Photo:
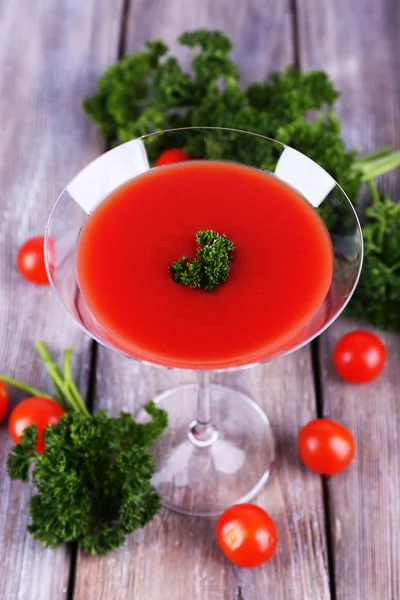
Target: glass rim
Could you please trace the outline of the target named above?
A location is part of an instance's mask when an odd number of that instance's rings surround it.
[[[278,358],[286,356],[302,348],[317,338],[329,328],[344,311],[351,299],[357,287],[362,270],[364,255],[364,244],[361,225],[356,211],[347,194],[336,180],[332,178],[335,184],[335,188],[339,189],[350,207],[355,220],[357,230],[360,235],[360,260],[354,284],[346,300],[334,316],[325,323],[323,327],[305,340],[287,350],[274,354],[269,358],[258,360],[243,364],[224,367],[211,368],[172,366],[132,356],[104,342],[91,333],[67,308],[61,299],[53,279],[52,273],[48,261],[48,242],[53,215],[64,195],[73,181],[74,181],[96,161],[120,147],[137,140],[141,140],[166,134],[172,134],[184,131],[199,130],[234,132],[263,139],[269,142],[297,152],[326,172],[320,165],[301,152],[282,142],[257,133],[234,128],[207,126],[196,126],[162,130],[147,134],[134,138],[104,152],[89,162],[66,184],[53,206],[48,217],[44,235],[44,256],[46,272],[52,289],[58,301],[63,309],[80,329],[93,340],[97,343],[108,349],[121,354],[136,362],[148,366],[177,371],[191,371],[198,372],[205,371],[221,373],[243,370],[264,364]]]

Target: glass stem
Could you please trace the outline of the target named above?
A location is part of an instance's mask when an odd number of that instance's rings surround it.
[[[198,389],[197,404],[196,418],[190,425],[188,435],[191,442],[197,446],[202,447],[208,446],[214,443],[218,437],[218,433],[215,427],[212,423],[211,406],[211,371],[199,371],[197,374]]]
[[[197,410],[196,421],[199,426],[209,426],[211,423],[211,376],[209,371],[201,371],[197,373],[198,387]]]

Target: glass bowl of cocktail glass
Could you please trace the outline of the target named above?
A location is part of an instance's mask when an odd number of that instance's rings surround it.
[[[356,213],[345,193],[327,172],[314,162],[294,149],[275,141],[255,134],[229,129],[200,127],[154,133],[118,146],[93,161],[72,180],[59,197],[50,215],[45,236],[45,256],[48,273],[54,291],[61,304],[80,327],[97,342],[139,361],[166,369],[182,369],[182,364],[145,357],[125,346],[120,337],[94,314],[82,295],[77,274],[77,249],[82,228],[92,213],[109,195],[129,181],[155,169],[166,169],[170,167],[153,167],[156,156],[164,149],[172,147],[187,148],[214,161],[230,161],[235,155],[235,163],[263,171],[298,192],[319,215],[326,227],[332,245],[333,265],[329,288],[321,305],[292,335],[262,354],[228,365],[193,366],[194,383],[167,390],[152,400],[168,412],[169,422],[168,428],[152,449],[155,454],[155,470],[153,482],[161,497],[163,505],[181,513],[202,516],[218,515],[230,505],[251,500],[267,481],[274,458],[274,438],[267,416],[253,400],[239,390],[212,383],[213,372],[248,368],[299,349],[324,331],[345,308],[357,284],[362,264],[363,246],[361,229]],[[145,421],[148,414],[140,410],[136,420]],[[259,158],[250,162],[247,156]],[[204,335],[211,336],[206,329]]]

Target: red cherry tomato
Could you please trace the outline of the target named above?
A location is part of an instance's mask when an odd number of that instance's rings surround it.
[[[298,439],[298,448],[300,457],[304,464],[312,470],[325,475],[330,475],[338,473],[346,468],[353,459],[355,451],[355,443],[352,435],[347,428],[329,419],[321,418],[309,422],[301,429]]]
[[[0,382],[0,421],[2,421],[6,416],[7,415],[9,402],[8,401],[8,391],[5,385],[1,380]]]
[[[45,268],[44,253],[44,236],[38,236],[28,239],[20,248],[17,257],[17,267],[23,278],[33,283],[41,285],[45,285],[49,283],[47,273]]]
[[[176,163],[191,160],[191,157],[186,154],[182,149],[178,148],[171,148],[161,153],[155,163],[155,167]]]
[[[32,397],[24,400],[17,405],[13,410],[10,416],[8,424],[10,436],[15,443],[19,443],[21,437],[24,429],[32,425],[36,425],[38,432],[38,438],[36,448],[37,452],[43,452],[44,448],[43,437],[43,433],[47,426],[55,425],[65,412],[61,406],[53,400],[43,397]]]
[[[240,567],[257,567],[270,559],[275,551],[278,539],[275,524],[267,512],[254,504],[238,504],[227,509],[218,520],[216,533],[218,543],[222,551],[229,560]]]
[[[385,347],[380,339],[374,334],[367,331],[357,330],[345,335],[339,340],[334,349],[333,356],[333,364],[338,374],[345,380],[352,383],[366,383],[371,381],[377,377],[382,371],[384,367],[386,359],[386,352]]]

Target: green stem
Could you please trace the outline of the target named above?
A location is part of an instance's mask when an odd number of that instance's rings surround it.
[[[377,205],[381,203],[381,201],[377,187],[374,181],[373,180],[367,181],[367,185],[369,189],[371,195],[372,201],[372,208]],[[382,248],[384,236],[385,236],[386,225],[385,221],[381,220],[379,226],[378,230],[376,234],[377,237],[376,242],[377,250]]]
[[[48,365],[49,372],[56,382],[58,386],[62,389],[64,395],[68,401],[73,411],[78,412],[85,414],[85,411],[82,411],[81,406],[77,403],[74,395],[70,391],[68,383],[54,368],[52,365]]]
[[[68,391],[70,397],[74,397],[74,400],[79,411],[82,414],[87,417],[92,417],[86,406],[73,380],[66,380],[66,388]]]
[[[61,405],[64,410],[67,410],[67,404],[64,396],[63,391],[58,382],[58,377],[56,380],[53,376],[53,373],[56,373],[62,379],[62,374],[57,365],[51,356],[47,348],[43,342],[38,339],[35,344],[36,348],[44,362],[47,371],[55,391],[56,398],[57,402]]]
[[[73,396],[77,406],[79,406],[79,411],[87,416],[91,416],[76,386],[73,378],[71,366],[72,350],[68,348],[65,350],[64,357],[64,380],[70,394]]]
[[[390,270],[392,273],[396,271],[400,268],[400,262],[397,263],[390,268]]]
[[[389,154],[389,155],[378,158],[373,160],[369,162],[356,163],[362,171],[362,180],[367,181],[373,179],[390,171],[400,166],[400,151],[396,151]]]
[[[5,375],[0,375],[0,380],[9,385],[24,391],[33,396],[44,397],[55,401],[53,397],[32,386],[31,386],[12,378]]]
[[[367,183],[371,196],[373,205],[375,203],[379,203],[380,201],[379,193],[376,185],[374,181],[371,180],[370,182],[368,179]]]
[[[72,349],[68,348],[64,351],[64,362],[63,366],[64,376],[65,380],[72,379],[72,370],[71,366],[72,354]]]
[[[40,340],[36,340],[36,341],[35,345],[44,362],[47,364],[52,364],[58,371],[61,376],[61,372],[49,352],[45,344]]]
[[[385,146],[371,152],[365,154],[357,159],[357,164],[368,162],[376,158],[378,158],[388,154],[392,152],[392,148],[389,146]]]

